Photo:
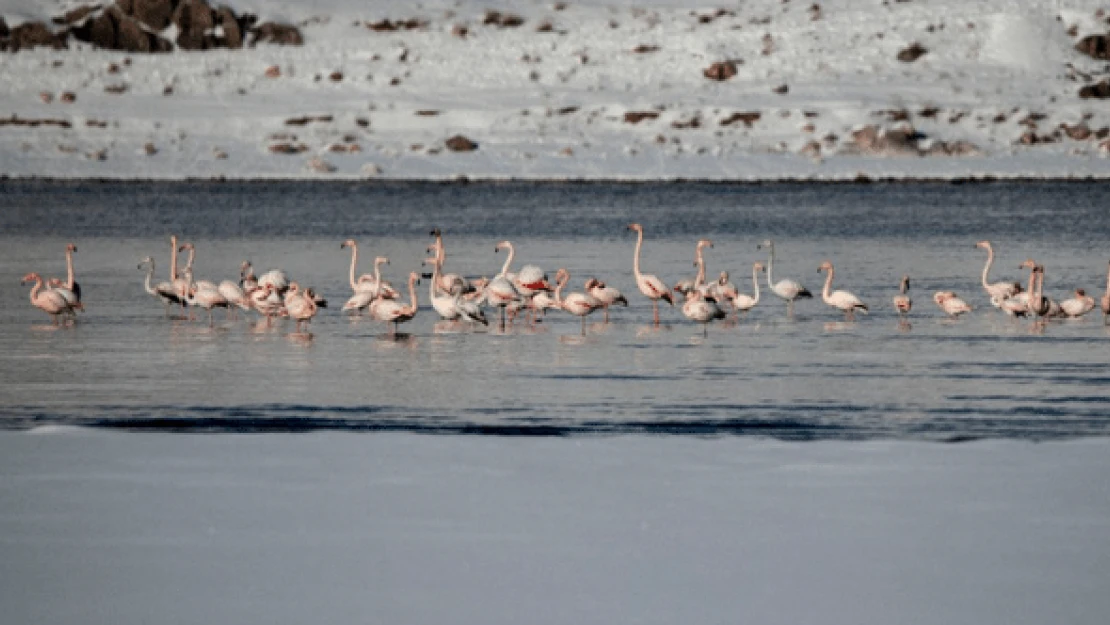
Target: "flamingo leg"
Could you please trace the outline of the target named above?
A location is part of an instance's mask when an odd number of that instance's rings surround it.
[[[604,319],[605,323],[609,323],[610,319],[609,318],[609,307],[605,305],[604,312]]]
[[[708,323],[703,323],[703,338],[707,338],[708,336]]]
[[[213,315],[212,309],[210,307],[208,311],[209,315],[209,326],[210,328],[214,326]]]
[[[654,323],[657,327],[660,324],[658,308],[658,300],[653,300],[653,311]]]
[[[586,336],[586,320],[585,316],[581,316],[581,336]]]

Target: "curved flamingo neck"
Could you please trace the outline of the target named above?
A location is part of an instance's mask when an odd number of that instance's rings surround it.
[[[506,241],[505,244],[508,249],[508,255],[505,260],[505,264],[501,265],[501,273],[496,274],[502,278],[503,278],[508,271],[509,265],[513,265],[513,258],[516,254],[516,250],[513,248],[513,244]]]
[[[768,264],[766,270],[768,287],[773,289],[773,281],[772,274],[773,270],[774,254],[774,249],[773,242],[768,244],[769,252],[769,257]]]
[[[411,273],[409,279],[410,308],[411,314],[415,314],[418,308],[418,303],[415,285],[418,277],[415,273]]]
[[[35,276],[35,284],[32,288],[30,292],[30,300],[32,304],[37,304],[39,292],[43,285],[43,279],[39,276]]]
[[[699,242],[696,249],[696,262],[698,265],[698,271],[695,278],[695,287],[699,288],[705,284],[705,278],[706,274],[705,263],[703,253],[704,246]]]
[[[176,281],[178,277],[178,257],[177,236],[171,236],[171,253],[170,276],[171,282]]]
[[[758,303],[760,296],[760,292],[758,280],[757,276],[758,272],[757,266],[753,265],[753,271],[752,276],[754,291],[754,302]]]
[[[189,246],[189,253],[186,265],[186,270],[189,271],[192,269],[195,256],[195,247]]]
[[[351,246],[352,250],[352,254],[349,273],[349,279],[352,290],[357,290],[357,286],[355,278],[358,253],[357,244],[353,242]]]
[[[642,228],[638,230],[638,238],[634,253],[634,265],[633,269],[635,278],[639,281],[641,279],[640,262],[641,253],[644,236]],[[1108,278],[1108,284],[1110,284],[1110,278]]]
[[[75,280],[72,255],[72,251],[68,245],[66,249],[67,267],[67,277],[66,288],[72,291],[74,287]]]
[[[985,287],[989,287],[988,276],[990,270],[994,259],[993,248],[988,244],[986,248],[988,252],[988,258],[982,273],[982,285]]]
[[[156,293],[151,283],[152,277],[155,272],[155,268],[153,263],[151,263],[147,270],[145,282],[145,289],[148,293],[152,294]]]
[[[830,265],[825,283],[822,294],[823,300],[827,303],[829,303],[831,286],[834,276],[834,269]]]
[[[374,292],[374,299],[379,299],[381,294],[382,288],[382,283],[380,273],[380,269],[381,261],[375,261],[374,268],[375,287]]]
[[[438,258],[433,261],[432,266],[433,266],[432,277],[429,287],[429,296],[431,299],[435,299],[437,294],[437,289],[440,279],[440,261]]]
[[[562,290],[569,281],[569,274],[564,274],[557,283],[554,293],[554,298],[557,305],[563,308],[564,304],[564,300],[562,296]]]

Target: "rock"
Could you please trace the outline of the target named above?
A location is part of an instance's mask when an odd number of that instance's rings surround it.
[[[218,160],[224,160],[228,159],[228,153],[220,148],[214,148],[213,153],[213,157]]]
[[[214,43],[208,34],[216,25],[215,13],[204,0],[182,0],[177,6],[172,16],[172,22],[179,30],[176,43],[178,47],[185,50],[201,50],[206,49],[208,43]]]
[[[153,48],[150,34],[143,29],[139,22],[125,16],[117,22],[116,40],[114,49],[146,53],[152,52]]]
[[[655,52],[660,50],[660,47],[657,45],[646,44],[642,44],[633,48],[632,52],[637,54],[641,54]]]
[[[228,48],[233,49],[240,49],[243,45],[243,41],[242,30],[239,19],[231,8],[221,5],[216,11],[216,22],[223,31],[223,35],[221,43]]]
[[[50,104],[53,100],[53,94],[50,92],[44,91],[39,94],[40,99],[43,103]]]
[[[303,37],[300,31],[295,27],[291,25],[272,23],[274,22],[267,22],[250,29],[250,40],[248,45],[253,47],[258,43],[270,43],[280,45],[294,45],[298,46],[303,45]]]
[[[772,89],[772,92],[776,94],[783,95],[787,94],[789,92],[789,88],[787,84],[782,84]]]
[[[921,154],[916,141],[922,137],[911,127],[907,126],[891,129],[881,129],[871,124],[852,131],[852,144],[846,147],[848,152],[874,156],[916,156]]]
[[[494,10],[488,10],[485,15],[482,23],[485,25],[495,25],[502,28],[511,27],[518,27],[524,23],[524,19],[518,15],[508,13],[504,13]]]
[[[1087,85],[1081,88],[1078,93],[1079,97],[1083,99],[1105,99],[1110,98],[1110,81],[1104,80],[1098,83]]]
[[[341,82],[344,77],[343,73],[339,71],[334,71],[329,75],[329,79],[334,82]]]
[[[626,123],[637,124],[646,119],[654,119],[659,117],[659,112],[653,111],[629,111],[624,114],[624,120]]]
[[[376,176],[382,174],[382,169],[377,164],[373,163],[367,163],[362,166],[361,171],[365,174],[369,176]]]
[[[1110,60],[1110,34],[1092,35],[1083,38],[1076,44],[1075,49],[1081,53],[1100,60]]]
[[[87,19],[80,25],[71,30],[74,37],[79,40],[91,44],[96,47],[104,49],[115,49],[117,34],[116,21],[108,10],[100,14]]]
[[[2,16],[0,16],[0,38],[4,38],[9,37],[10,31],[6,22]]]
[[[469,33],[469,29],[465,25],[459,24],[455,24],[451,30],[451,34],[458,37],[462,38],[466,38]]]
[[[761,118],[761,112],[737,112],[724,119],[720,123],[721,126],[727,126],[739,121],[744,123],[745,127],[751,128],[753,123]]]
[[[322,158],[320,157],[315,157],[310,159],[306,164],[306,169],[312,172],[319,173],[331,173],[336,171],[336,167]]]
[[[977,145],[965,140],[961,140],[946,144],[947,154],[954,156],[982,156],[983,152]]]
[[[139,149],[137,153],[142,155],[146,155],[150,156],[156,154],[158,151],[157,147],[151,142],[147,142]]]
[[[54,34],[47,25],[41,22],[27,22],[10,30],[8,47],[12,52],[39,47],[50,47],[57,50],[66,48],[67,33]]]
[[[928,53],[928,50],[915,41],[914,43],[900,51],[899,51],[896,58],[900,61],[909,63],[915,61],[922,56]]]
[[[478,148],[478,144],[462,135],[456,135],[444,141],[447,149],[453,152],[464,152],[473,151]]]
[[[169,25],[174,12],[173,0],[130,0],[131,11],[123,11],[128,15],[155,31],[161,31]]]
[[[69,25],[75,25],[84,21],[87,17],[100,9],[100,4],[87,5],[79,6],[66,12],[62,16],[52,19],[56,24]],[[0,30],[0,36],[4,36],[2,30]]]
[[[268,78],[277,78],[281,76],[281,71],[279,66],[275,65],[271,65],[265,70],[264,75]]]
[[[1078,141],[1084,141],[1090,138],[1093,133],[1084,121],[1079,123],[1073,126],[1069,126],[1066,124],[1061,124],[1061,127],[1070,139]]]
[[[60,97],[60,101],[64,103],[74,103],[76,100],[76,93],[69,91],[67,91],[62,93]]]
[[[269,152],[277,154],[297,154],[308,150],[306,145],[302,143],[293,144],[293,143],[284,142],[272,144],[268,147]]]
[[[737,67],[735,61],[731,61],[714,62],[708,68],[703,71],[703,75],[711,80],[722,81],[727,80],[733,77],[737,74]]]
[[[1110,138],[1099,143],[1099,150],[1102,155],[1110,155]]]
[[[128,83],[119,83],[105,86],[104,90],[106,93],[119,95],[127,92],[129,88]]]
[[[820,158],[822,151],[821,145],[818,141],[810,140],[797,152],[801,155],[813,158]]]

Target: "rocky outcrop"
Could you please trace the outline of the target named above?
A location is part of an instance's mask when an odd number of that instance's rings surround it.
[[[3,45],[12,52],[43,46],[55,49],[66,49],[68,36],[64,31],[56,34],[45,24],[41,22],[28,22],[11,29]]]
[[[1076,50],[1095,59],[1102,60],[1110,60],[1110,34],[1105,34],[1101,35],[1092,35],[1085,37],[1078,42],[1075,47]]]
[[[896,58],[902,62],[914,62],[922,56],[928,53],[928,50],[916,42],[905,48],[899,51]]]
[[[1104,80],[1098,83],[1086,85],[1079,90],[1078,94],[1081,99],[1105,99],[1110,98],[1110,81]]]
[[[269,22],[267,22],[250,29],[249,46],[253,47],[259,43],[270,43],[280,45],[303,45],[303,37],[299,30],[294,26]]]
[[[460,135],[455,135],[445,141],[445,147],[452,152],[464,152],[473,151],[478,148],[478,144],[464,136]]]
[[[215,13],[205,0],[182,0],[177,6],[172,15],[172,22],[179,30],[176,40],[177,47],[186,50],[204,50],[215,46],[215,36],[211,34],[216,25],[216,18]]]
[[[725,61],[712,63],[709,67],[703,70],[703,75],[707,78],[717,81],[722,81],[727,80],[733,77],[737,74],[737,66],[735,62],[731,61]]]
[[[77,39],[105,49],[142,53],[168,52],[173,49],[172,43],[146,29],[142,23],[125,14],[124,9],[114,4],[98,14],[86,16],[80,24],[73,27],[70,32]]]

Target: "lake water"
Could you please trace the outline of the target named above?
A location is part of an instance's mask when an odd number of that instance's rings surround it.
[[[1101,297],[1106,279],[1110,225],[1104,185],[1073,183],[786,185],[618,184],[54,183],[0,181],[0,427],[17,430],[46,425],[214,432],[335,430],[517,435],[646,433],[674,435],[755,435],[797,440],[890,438],[959,441],[978,438],[1046,439],[1110,434],[1110,334],[1097,310],[1085,319],[1045,325],[1009,319],[991,308],[978,281],[986,256],[974,243],[988,237],[997,251],[991,279],[1027,280],[1017,265],[1030,256],[1045,265],[1047,294],[1062,300],[1077,286]],[[387,276],[397,286],[419,266],[433,226],[445,231],[448,270],[472,276],[496,274],[504,258],[493,245],[508,238],[517,246],[516,262],[570,270],[572,291],[593,274],[624,291],[632,305],[614,311],[608,325],[595,313],[582,338],[578,318],[555,311],[536,327],[459,332],[443,327],[427,304],[427,282],[417,288],[422,310],[397,339],[382,324],[342,315],[350,256],[339,244],[349,236],[360,241],[360,273],[369,272],[374,255],[390,256]],[[671,283],[691,275],[695,240],[713,239],[706,261],[711,277],[724,268],[743,291],[751,292],[751,263],[767,259],[757,245],[768,237],[776,240],[775,278],[795,278],[817,294],[823,281],[816,267],[827,258],[837,269],[834,287],[852,290],[872,307],[853,324],[818,299],[799,302],[794,319],[770,293],[746,318],[710,326],[708,338],[678,310],[664,306],[662,328],[651,326],[651,307],[632,281],[633,220],[645,225],[644,269]],[[251,321],[195,322],[165,319],[161,305],[144,293],[138,261],[149,254],[159,262],[156,280],[166,279],[170,233],[195,243],[197,278],[235,279],[240,261],[251,259],[259,272],[278,267],[330,298],[305,337],[288,320],[268,329]],[[18,278],[29,271],[64,277],[64,243],[78,245],[75,263],[87,310],[74,327],[53,328],[45,314],[30,305]],[[977,310],[960,320],[946,320],[930,296],[940,289],[957,291]],[[890,303],[903,273],[911,275],[915,309],[902,325]]]

